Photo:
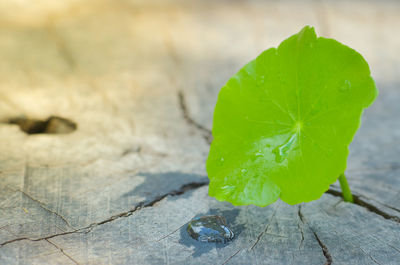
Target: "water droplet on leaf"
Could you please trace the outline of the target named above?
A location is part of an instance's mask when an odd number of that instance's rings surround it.
[[[265,78],[263,74],[261,77],[260,75],[257,79],[257,80],[256,84],[258,88],[259,87],[263,85],[265,81]]]
[[[227,227],[226,221],[224,217],[215,215],[211,215],[207,216],[204,216],[196,218],[190,221],[188,225],[187,230],[188,234],[194,239],[203,242],[226,243],[230,241],[234,238],[234,234],[232,230]]]
[[[256,157],[262,157],[263,155],[264,154],[260,151],[262,150],[258,150],[255,154]]]
[[[222,192],[227,195],[231,194],[235,189],[235,186],[226,185],[226,186],[221,187]]]
[[[286,141],[282,144],[277,146],[277,147],[272,150],[273,154],[275,154],[275,161],[278,163],[280,163],[284,161],[287,157],[289,153],[289,151],[296,140],[297,136],[297,133],[295,133]]]
[[[342,86],[341,85],[339,90],[342,92],[348,92],[350,90],[351,86],[351,84],[349,80],[345,80]]]

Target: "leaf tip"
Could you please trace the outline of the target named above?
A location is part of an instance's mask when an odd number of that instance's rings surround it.
[[[317,37],[314,26],[307,25],[303,27],[298,34],[300,38],[304,38],[305,37],[314,40],[317,38]]]

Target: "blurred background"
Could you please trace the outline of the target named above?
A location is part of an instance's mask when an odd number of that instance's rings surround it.
[[[159,140],[160,135],[148,127],[157,126],[168,137],[175,137],[176,132],[171,132],[171,124],[176,123],[181,115],[176,91],[184,93],[192,120],[206,128],[211,128],[213,110],[219,88],[243,65],[257,56],[261,51],[277,45],[285,38],[297,32],[305,25],[313,25],[318,35],[337,39],[360,52],[370,64],[373,75],[384,97],[388,87],[399,83],[400,64],[397,54],[399,50],[400,6],[398,1],[266,1],[156,0],[149,1],[127,0],[65,0],[61,1],[43,0],[0,0],[0,121],[22,116],[45,120],[53,115],[67,118],[76,123],[82,133],[90,134],[92,139],[84,140],[77,136],[74,140],[85,141],[68,148],[62,148],[63,143],[51,138],[52,144],[65,150],[51,155],[51,162],[93,159],[101,155],[81,147],[106,142],[115,146],[111,149],[105,146],[97,150],[104,156],[113,156],[116,146],[123,147],[135,141],[134,135],[149,138],[153,136]],[[156,148],[161,152],[169,152],[169,147],[164,141]],[[0,127],[10,134],[17,134],[18,130]],[[74,148],[79,148],[79,155]]]
[[[380,94],[373,106],[364,115],[363,124],[352,145],[348,166],[350,186],[357,192],[374,197],[393,210],[400,203],[399,188],[400,98],[400,1],[368,0],[364,1],[326,0],[305,1],[219,0],[0,0],[0,243],[22,237],[37,238],[62,233],[101,222],[141,204],[177,191],[189,184],[207,185],[205,163],[209,147],[213,110],[220,87],[245,64],[267,48],[274,47],[306,25],[314,26],[318,36],[332,37],[360,52],[369,64]],[[76,258],[88,262],[87,245],[80,245],[70,238],[69,247]],[[36,251],[13,249],[11,243],[8,250],[3,246],[3,257],[27,257]],[[194,207],[185,208],[184,204],[176,204],[185,222],[201,210]],[[57,253],[56,247],[44,245],[40,253]],[[109,258],[93,250],[102,263],[110,262]],[[205,195],[196,201],[207,203],[209,198]],[[166,219],[169,215],[158,215],[157,220]],[[177,227],[170,223],[169,230]]]

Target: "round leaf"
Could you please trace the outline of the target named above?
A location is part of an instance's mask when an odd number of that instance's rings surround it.
[[[317,38],[313,28],[307,26],[298,33],[283,41],[278,48],[272,48],[265,51],[235,74],[220,91],[214,114],[213,129],[213,140],[207,162],[207,171],[210,179],[209,194],[221,201],[228,201],[235,205],[249,205],[267,206],[280,198],[291,205],[318,199],[345,170],[349,144],[360,125],[360,120],[363,109],[369,106],[377,96],[377,91],[367,63],[358,52],[334,40],[321,37]]]

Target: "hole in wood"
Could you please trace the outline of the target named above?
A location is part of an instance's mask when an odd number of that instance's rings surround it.
[[[10,118],[7,123],[10,124],[15,124],[19,126],[21,130],[28,134],[67,134],[72,132],[77,129],[77,124],[74,122],[68,119],[56,116],[51,116],[45,120],[31,119],[23,117]]]

